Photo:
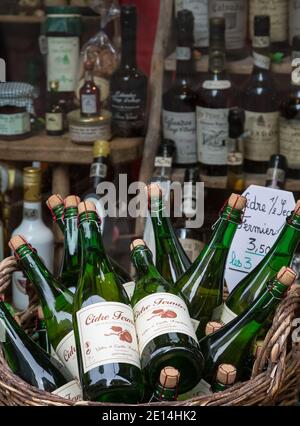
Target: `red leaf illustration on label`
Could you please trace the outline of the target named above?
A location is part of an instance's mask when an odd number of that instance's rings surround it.
[[[177,316],[177,315],[174,311],[168,310],[159,309],[157,310],[152,311],[153,316],[146,321],[149,321],[153,319],[153,318],[158,316],[162,318],[176,318]]]
[[[112,325],[111,330],[115,331],[113,332],[115,333],[105,334],[105,336],[117,335],[121,341],[126,341],[127,343],[131,343],[133,339],[131,333],[127,330],[124,329],[124,330],[120,327],[113,326]]]

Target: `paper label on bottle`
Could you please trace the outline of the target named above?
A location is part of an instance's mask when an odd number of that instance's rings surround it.
[[[270,57],[260,54],[254,51],[253,53],[253,57],[254,65],[260,68],[268,70],[268,68],[269,70],[271,65],[271,61]]]
[[[71,92],[75,90],[77,83],[77,78],[79,58],[79,37],[47,37],[47,87],[49,87],[51,81],[59,81],[59,85],[58,92]]]
[[[245,140],[245,150],[244,154],[246,159],[250,160],[263,162],[264,161],[269,161],[271,155],[278,153],[279,114],[279,112],[270,112],[266,113],[260,112],[245,111],[245,132],[248,132],[248,136]]]
[[[226,304],[224,304],[223,307],[221,316],[220,321],[225,324],[229,323],[231,321],[237,317],[237,316],[233,311],[228,308]]]
[[[39,215],[39,211],[37,209],[27,208],[24,207],[23,212],[23,217],[27,219],[25,220],[33,221],[37,219]]]
[[[81,388],[77,380],[74,380],[70,382],[52,392],[53,395],[56,395],[61,397],[75,402],[81,400],[82,398],[82,393]]]
[[[21,135],[30,132],[30,116],[28,112],[21,112],[23,113],[7,114],[0,114],[0,135],[11,136]]]
[[[76,347],[74,331],[69,332],[60,342],[56,348],[56,352],[59,358],[64,365],[72,375],[75,379],[79,379],[78,363],[77,362]]]
[[[258,15],[269,15],[271,22],[271,42],[280,42],[284,41],[288,39],[288,0],[250,0],[249,20],[249,24],[251,39],[253,38],[254,30],[254,17]]]
[[[140,368],[140,361],[132,307],[124,304],[115,302],[104,302],[94,304],[82,309],[77,312],[77,318],[79,334],[81,346],[81,351],[84,373],[102,365],[116,363],[121,363],[130,364]]]
[[[191,399],[196,397],[213,395],[212,394],[212,390],[210,384],[208,383],[203,379],[201,379],[199,383],[191,390],[184,394],[179,395],[178,400],[182,401],[185,400]]]
[[[292,59],[292,69],[293,67],[291,78],[292,76],[292,83],[295,85],[299,86],[300,84],[300,57],[299,57]]]
[[[46,113],[46,130],[51,131],[62,131],[63,129],[63,114],[61,113]]]
[[[195,112],[175,112],[163,110],[163,130],[165,139],[169,139],[174,141],[176,146],[176,164],[191,164],[197,162],[197,154],[196,131],[196,116]]]
[[[133,294],[135,289],[135,282],[133,281],[129,281],[131,282],[124,283],[123,286],[130,300],[131,300]]]
[[[83,142],[89,143],[94,142],[99,139],[108,140],[111,138],[111,125],[110,121],[108,122],[101,122],[101,125],[97,126],[79,126],[72,124],[69,125],[70,136],[72,141],[76,142],[85,143]]]
[[[185,239],[179,239],[180,242],[185,252],[189,258],[192,263],[194,262],[201,252],[205,244],[197,240],[191,238],[187,238]]]
[[[248,6],[247,1],[243,0],[211,0],[208,2],[209,6],[209,17],[225,17],[225,24],[226,28],[225,33],[226,45],[226,49],[230,50],[241,49],[245,46],[247,31],[247,20]]]
[[[270,37],[268,36],[254,36],[252,40],[252,47],[257,48],[262,48],[269,47],[270,45]]]
[[[177,46],[176,49],[176,59],[179,60],[183,61],[187,61],[191,60],[192,56],[192,52],[190,47],[183,47]]]
[[[228,153],[227,143],[229,130],[228,118],[229,108],[215,109],[201,107],[197,107],[197,129],[198,155],[199,161],[204,164],[211,165],[226,165]]]
[[[90,172],[90,176],[91,178],[94,177],[106,178],[107,174],[107,170],[108,168],[106,164],[100,163],[93,163],[91,166]]]
[[[196,342],[197,340],[189,314],[188,309],[184,301],[179,297],[175,295],[167,293],[155,293],[144,298],[137,303],[133,308],[139,345],[140,354],[141,354],[149,342],[160,335],[171,333],[181,333],[192,337]]]
[[[195,332],[195,334],[197,330],[200,323],[201,322],[195,319],[191,318],[192,325]]]
[[[143,123],[146,105],[146,94],[142,92],[132,90],[127,92],[118,90],[111,93],[111,108],[113,115],[113,120],[119,122],[129,122]]]
[[[172,157],[162,157],[159,156],[155,157],[155,159],[154,167],[162,167],[171,168],[172,166]]]
[[[209,41],[208,10],[208,0],[175,0],[175,12],[177,16],[178,10],[186,9],[192,11],[194,16],[194,32],[195,46],[202,47],[206,47],[209,45]]]
[[[288,165],[290,169],[300,169],[300,120],[288,120],[282,117],[280,119],[280,135],[279,139],[280,143],[280,154],[285,156],[287,159]]]
[[[97,99],[95,94],[82,94],[81,97],[81,109],[83,113],[88,114],[96,114],[97,112]]]
[[[222,90],[229,89],[231,86],[231,82],[228,80],[207,80],[203,82],[203,88],[209,90]]]
[[[289,3],[289,27],[290,45],[292,45],[293,37],[300,34],[300,0],[290,0]]]

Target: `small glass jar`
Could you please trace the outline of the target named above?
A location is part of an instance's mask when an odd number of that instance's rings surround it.
[[[31,129],[30,114],[25,107],[9,106],[2,106],[0,109],[0,139],[5,140],[19,140],[27,138],[31,135]]]

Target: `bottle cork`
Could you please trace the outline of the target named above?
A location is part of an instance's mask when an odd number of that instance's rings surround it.
[[[282,267],[278,273],[277,272],[276,278],[280,283],[288,287],[292,285],[295,281],[297,277],[297,276],[296,272],[292,269],[288,267]]]
[[[14,252],[21,246],[25,244],[28,244],[25,238],[20,235],[14,235],[10,240],[8,244],[11,250]]]
[[[64,201],[60,194],[53,194],[47,199],[46,204],[50,209],[56,208],[58,206],[64,204]]]
[[[221,364],[218,368],[217,377],[217,381],[225,385],[231,385],[235,383],[237,371],[236,369],[233,365],[227,364]]]
[[[221,322],[215,321],[211,321],[207,323],[205,330],[205,335],[207,336],[213,333],[223,327],[223,324]]]
[[[64,199],[64,202],[65,208],[76,207],[80,204],[81,201],[79,197],[74,195],[70,195]]]
[[[178,384],[180,376],[180,374],[178,370],[172,367],[166,367],[161,370],[159,382],[165,388],[176,388]]]
[[[234,208],[238,210],[243,210],[246,205],[247,199],[243,196],[233,193],[229,198],[228,203],[229,207]]]
[[[146,246],[146,244],[144,240],[140,239],[137,239],[133,241],[130,246],[130,250],[132,251],[138,246]]]
[[[96,207],[94,203],[95,202],[89,201],[82,201],[84,202],[80,202],[78,206],[78,213],[79,215],[85,212],[96,212]]]

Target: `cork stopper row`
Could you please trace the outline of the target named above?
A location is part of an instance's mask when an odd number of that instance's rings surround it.
[[[162,387],[173,389],[171,388],[176,388],[178,384],[180,376],[180,374],[178,370],[172,367],[167,367],[163,368],[160,374],[160,378],[159,380]]]
[[[50,196],[46,202],[46,204],[48,208],[53,209],[60,205],[64,205],[66,207],[64,208],[73,207],[77,207],[80,202],[81,201],[79,197],[75,195],[70,195],[63,199],[60,194],[54,194]]]
[[[233,365],[229,364],[222,364],[218,367],[217,376],[217,381],[225,385],[233,385],[236,379],[237,371],[235,367]]]
[[[242,196],[238,194],[233,193],[229,198],[228,202],[228,206],[231,208],[233,208],[241,211],[242,210],[245,208],[247,200],[246,197]]]
[[[85,212],[94,212],[98,211],[96,209],[95,203],[92,201],[82,201],[84,202],[80,202],[80,204],[78,206],[78,214],[80,215]]]
[[[294,270],[288,267],[282,267],[278,273],[277,272],[276,278],[280,283],[288,287],[292,285],[295,281],[297,277],[297,275]]]

